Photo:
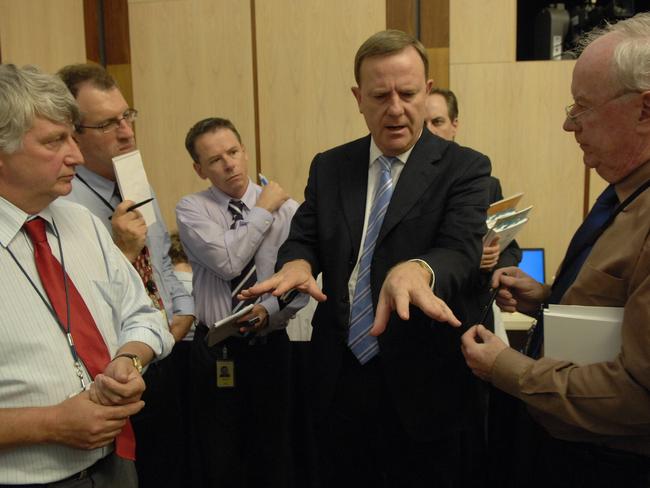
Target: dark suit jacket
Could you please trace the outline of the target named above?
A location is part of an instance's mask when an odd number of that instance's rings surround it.
[[[424,259],[435,272],[435,294],[448,303],[462,321],[466,316],[467,281],[479,265],[487,204],[487,180],[490,170],[489,160],[481,154],[434,136],[426,129],[414,147],[395,188],[377,241],[371,267],[372,296],[375,306],[386,274],[397,263],[414,258]],[[322,272],[323,290],[329,299],[318,306],[313,319],[312,355],[317,408],[327,409],[333,394],[346,346],[350,308],[348,282],[359,252],[364,217],[369,163],[370,135],[317,155],[313,160],[303,203],[293,218],[289,238],[278,252],[278,268],[291,259],[304,259],[310,262],[314,276]],[[412,306],[410,322],[403,322],[393,313],[387,330],[378,340],[388,388],[392,393],[395,406],[409,434],[415,439],[428,440],[460,428],[472,377],[460,353],[460,330],[433,321]]]

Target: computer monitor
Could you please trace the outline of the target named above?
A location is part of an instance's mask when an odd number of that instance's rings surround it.
[[[543,248],[522,248],[522,259],[518,267],[536,280],[542,283],[545,283],[545,254]]]

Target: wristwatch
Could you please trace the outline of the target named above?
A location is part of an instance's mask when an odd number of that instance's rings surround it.
[[[115,356],[113,359],[114,360],[121,357],[125,357],[131,359],[133,365],[140,375],[141,374],[142,374],[143,367],[140,358],[136,354],[128,353],[124,352],[126,353],[121,353]]]

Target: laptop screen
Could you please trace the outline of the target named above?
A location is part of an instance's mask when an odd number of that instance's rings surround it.
[[[522,259],[518,267],[536,280],[542,283],[545,283],[545,269],[544,248],[522,248]]]

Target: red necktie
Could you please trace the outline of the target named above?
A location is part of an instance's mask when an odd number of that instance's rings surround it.
[[[68,295],[70,306],[70,329],[77,353],[93,378],[98,374],[102,372],[110,361],[109,351],[98,329],[92,316],[79,292],[66,273],[65,278],[68,284]],[[46,221],[38,217],[23,225],[34,246],[35,263],[43,286],[52,305],[62,325],[68,324],[65,286],[63,281],[64,273],[60,263],[53,255],[47,240],[45,227]],[[119,456],[131,460],[135,460],[135,439],[130,421],[128,420],[121,432],[116,438],[116,451]]]

